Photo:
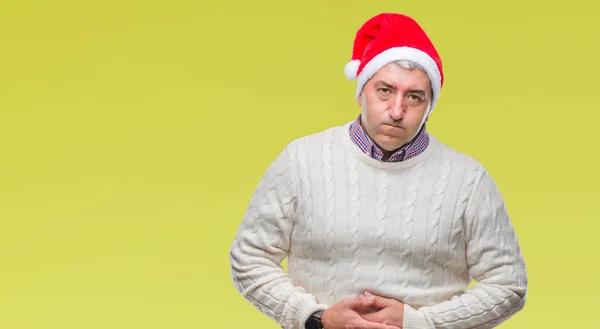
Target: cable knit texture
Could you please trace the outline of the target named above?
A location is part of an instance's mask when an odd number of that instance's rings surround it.
[[[325,309],[345,297],[359,296],[365,290],[402,301],[405,305],[404,329],[482,329],[495,327],[523,308],[527,290],[527,274],[519,245],[502,197],[490,175],[476,160],[452,149],[431,136],[429,145],[424,152],[404,162],[382,162],[365,155],[352,143],[348,133],[349,123],[292,141],[271,164],[256,188],[235,238],[230,253],[232,278],[238,291],[259,310],[277,322],[283,329],[304,329],[305,320],[315,311]],[[280,264],[288,256],[288,272],[284,271]],[[472,279],[478,281],[471,289],[465,290]]]

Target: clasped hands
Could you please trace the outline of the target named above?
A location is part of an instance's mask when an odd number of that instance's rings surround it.
[[[324,313],[322,317],[322,322],[325,329],[402,329],[404,314],[404,304],[398,300],[385,298],[366,292],[362,295],[355,298],[345,298],[328,308]]]

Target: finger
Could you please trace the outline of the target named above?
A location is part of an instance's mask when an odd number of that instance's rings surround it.
[[[371,313],[360,313],[360,316],[364,319],[371,322],[375,322],[382,323],[382,317],[380,313],[381,312],[375,312]]]
[[[372,313],[377,312],[383,310],[383,309],[375,307],[367,307],[363,308],[359,309],[361,310],[356,310],[358,311],[362,314],[363,313]]]
[[[365,293],[362,297],[366,300],[362,303],[366,303],[369,306],[379,308],[383,308],[390,307],[392,304],[392,300],[366,292]]]
[[[372,313],[376,311],[380,308],[372,307],[372,303],[374,302],[374,295],[368,291],[364,291],[363,296],[365,305],[371,306],[370,308]]]
[[[372,307],[370,308],[376,310],[382,309],[379,307],[375,307],[374,302],[375,304],[376,299],[376,295],[373,294],[368,291],[364,291],[363,296],[366,300],[367,301],[366,304]],[[380,296],[379,297],[379,298],[384,299],[386,299]]]
[[[384,324],[373,322],[368,321],[363,319],[357,319],[354,324],[356,328],[367,329],[401,329],[398,327]]]
[[[356,311],[364,312],[368,311],[371,312],[376,311],[380,309],[379,307],[375,307],[374,304],[376,301],[375,296],[371,296],[361,295],[349,301],[349,306]]]

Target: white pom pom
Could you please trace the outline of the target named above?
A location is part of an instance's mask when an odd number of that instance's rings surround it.
[[[346,77],[350,80],[356,79],[357,78],[357,74],[358,68],[360,64],[360,60],[352,60],[346,64],[344,68],[344,73]]]

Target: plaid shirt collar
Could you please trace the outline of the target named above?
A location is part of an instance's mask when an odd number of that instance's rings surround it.
[[[384,155],[380,148],[376,145],[374,143],[361,126],[361,115],[359,115],[355,121],[351,125],[349,129],[350,136],[352,140],[361,150],[363,152],[375,159],[382,161]],[[402,147],[393,153],[391,157],[386,161],[391,162],[397,162],[404,161],[416,156],[425,150],[429,143],[429,137],[426,131],[425,123],[422,128],[412,141]]]

